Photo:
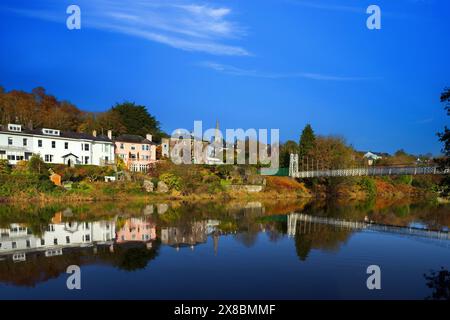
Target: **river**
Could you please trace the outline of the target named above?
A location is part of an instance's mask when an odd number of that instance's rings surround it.
[[[343,204],[319,202],[269,203],[252,202],[222,203],[92,203],[70,206],[54,205],[45,207],[0,205],[0,299],[301,299],[439,299],[445,291],[437,279],[450,269],[450,207],[432,203],[382,203],[372,202]],[[70,274],[66,271],[69,266],[79,266],[78,289],[69,290],[67,284]],[[379,267],[376,281],[381,289],[369,289],[367,283],[372,274],[368,270],[369,265]]]

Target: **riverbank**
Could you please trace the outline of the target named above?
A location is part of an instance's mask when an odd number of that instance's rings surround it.
[[[143,184],[142,180],[113,182],[85,181],[73,184],[70,190],[50,184],[45,180],[17,177],[13,183],[3,183],[0,187],[0,202],[5,203],[36,202],[45,203],[72,203],[106,201],[143,201],[147,202],[175,200],[184,201],[219,201],[240,200],[244,201],[263,200],[275,200],[330,199],[348,201],[362,201],[374,199],[387,200],[412,199],[436,199],[437,195],[431,187],[435,184],[413,183],[410,178],[391,179],[372,177],[367,177],[356,179],[334,179],[300,182],[288,177],[265,177],[264,185],[261,192],[248,192],[245,188],[231,189],[226,185],[220,184],[213,187],[207,183],[203,186],[192,186],[192,193],[188,189],[178,190],[173,187],[164,192],[160,192],[156,190],[148,192]],[[443,197],[440,201],[447,201]]]

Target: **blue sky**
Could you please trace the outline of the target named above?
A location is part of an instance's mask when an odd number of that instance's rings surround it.
[[[439,99],[440,92],[450,84],[450,21],[448,17],[450,2],[443,0],[342,0],[338,1],[294,0],[201,1],[161,0],[150,1],[88,0],[1,0],[0,5],[0,84],[7,89],[29,90],[40,85],[59,98],[69,100],[84,110],[101,111],[118,102],[129,100],[148,106],[150,112],[160,120],[163,129],[170,133],[177,128],[192,129],[194,120],[203,120],[204,127],[214,127],[217,118],[222,128],[279,128],[282,141],[297,140],[304,125],[310,122],[317,133],[343,135],[356,149],[393,152],[401,147],[412,153],[440,152],[441,146],[435,134],[449,123]],[[381,7],[382,30],[366,29],[366,9],[371,3]],[[66,25],[66,9],[72,3],[81,7],[81,30],[67,30]]]

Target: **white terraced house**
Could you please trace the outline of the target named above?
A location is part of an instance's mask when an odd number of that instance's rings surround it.
[[[65,164],[71,166],[76,164],[91,165],[106,165],[114,162],[114,145],[112,139],[112,132],[108,130],[108,136],[97,136],[95,130],[92,135],[82,133],[68,132],[52,129],[45,128],[41,129],[26,129],[18,124],[7,124],[9,125],[0,127],[0,159],[7,159],[10,164],[14,165],[21,160],[27,160],[34,154],[39,154],[46,163]]]

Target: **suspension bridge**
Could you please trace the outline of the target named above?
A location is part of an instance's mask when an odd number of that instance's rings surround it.
[[[450,168],[443,168],[436,166],[388,166],[380,167],[370,166],[355,168],[327,169],[320,168],[319,164],[308,164],[305,171],[303,164],[302,166],[302,170],[299,170],[299,165],[298,154],[290,154],[289,171],[286,170],[280,174],[280,170],[267,169],[261,168],[261,175],[283,175],[295,178],[335,177],[369,176],[409,175],[427,175],[446,174],[450,173]]]

